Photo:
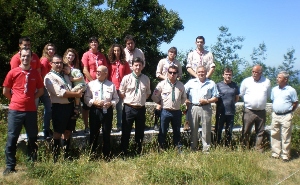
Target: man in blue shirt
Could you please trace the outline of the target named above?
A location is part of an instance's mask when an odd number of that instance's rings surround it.
[[[293,117],[292,113],[298,106],[298,99],[297,95],[296,90],[287,84],[288,82],[289,74],[285,71],[280,71],[277,77],[277,82],[278,86],[274,87],[271,92],[271,99],[273,102],[272,106],[273,106],[272,120],[271,129],[271,135],[272,157],[275,158],[279,158],[280,154],[284,162],[288,162],[290,158],[290,148],[292,131],[291,122]]]
[[[185,84],[185,90],[188,95],[188,99],[186,101],[188,108],[188,120],[190,124],[191,132],[191,149],[195,151],[198,145],[198,129],[200,121],[202,122],[202,136],[203,152],[209,152],[210,145],[211,141],[211,118],[212,114],[211,103],[218,101],[217,95],[218,97],[218,91],[215,83],[211,80],[206,78],[207,72],[206,68],[204,66],[200,66],[196,68],[196,73],[198,77],[190,80]]]
[[[223,71],[223,78],[224,80],[218,83],[217,82],[217,86],[219,93],[218,101],[216,103],[217,106],[216,111],[216,123],[215,128],[217,135],[217,143],[221,145],[222,131],[225,123],[226,123],[225,130],[226,137],[225,142],[225,146],[229,146],[231,142],[232,136],[232,131],[234,124],[235,107],[235,103],[239,100],[239,89],[236,83],[232,81],[232,69],[226,67]]]

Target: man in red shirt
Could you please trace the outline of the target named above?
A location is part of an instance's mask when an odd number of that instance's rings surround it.
[[[89,45],[90,49],[86,52],[84,53],[82,57],[83,71],[85,78],[86,83],[87,83],[96,79],[96,74],[97,68],[101,65],[108,67],[106,59],[104,55],[98,51],[99,42],[98,41],[97,37],[93,36],[94,37],[89,38]],[[82,115],[85,127],[85,133],[89,133],[88,122],[89,108],[84,102],[82,97],[83,106]]]
[[[3,84],[3,94],[6,98],[10,100],[8,116],[8,128],[7,141],[5,150],[6,160],[6,168],[2,175],[7,175],[11,173],[15,173],[16,159],[16,149],[17,141],[23,125],[24,125],[28,138],[28,156],[31,161],[36,161],[37,157],[37,151],[38,147],[36,143],[37,141],[38,128],[37,123],[37,109],[35,103],[35,99],[40,97],[44,91],[44,87],[42,79],[40,75],[37,70],[31,67],[31,59],[32,51],[28,48],[22,48],[20,51],[20,59],[21,63],[20,66],[9,71],[7,75]]]
[[[30,64],[30,65],[32,69],[36,69],[40,74],[41,72],[41,67],[39,58],[36,53],[32,53]],[[20,51],[17,53],[12,57],[10,62],[11,68],[12,69],[19,67],[21,63],[20,56]],[[31,47],[31,41],[29,37],[21,37],[19,40],[19,46],[20,50],[25,47],[30,49]]]

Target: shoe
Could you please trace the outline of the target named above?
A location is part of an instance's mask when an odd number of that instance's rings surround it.
[[[271,156],[272,159],[279,159],[279,157]]]
[[[44,140],[51,139],[53,135],[53,132],[51,131],[49,130],[45,130],[43,131],[44,135],[44,139],[46,139]],[[51,132],[52,132],[52,134],[50,134]]]
[[[153,129],[156,131],[159,131],[159,128],[157,124],[155,124]]]
[[[4,176],[8,175],[12,173],[16,173],[16,171],[13,167],[12,169],[10,168],[6,168],[4,172],[3,173]]]
[[[287,159],[283,159],[283,162],[289,162],[291,160]]]
[[[85,128],[84,133],[86,134],[90,134],[90,128]]]
[[[75,130],[72,131],[73,134],[77,134],[78,132]]]
[[[116,132],[121,132],[122,131],[122,127],[117,127]]]

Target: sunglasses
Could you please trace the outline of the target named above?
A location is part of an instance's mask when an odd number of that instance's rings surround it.
[[[170,74],[176,75],[178,73],[176,72],[172,72],[168,71],[169,75]]]
[[[62,65],[64,63],[62,62],[52,62],[53,64],[58,65]]]

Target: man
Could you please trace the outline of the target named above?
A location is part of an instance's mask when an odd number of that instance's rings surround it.
[[[85,52],[82,57],[83,71],[83,72],[85,76],[86,83],[87,83],[96,79],[96,72],[97,68],[101,65],[107,66],[107,62],[105,56],[101,53],[98,50],[99,43],[97,37],[93,36],[94,37],[89,38],[89,47],[90,47],[89,51]],[[88,128],[88,124],[89,108],[84,102],[83,98],[82,97],[83,107],[82,112],[82,116],[85,127],[85,133],[89,133],[90,129]]]
[[[31,56],[32,52],[29,48],[22,48],[19,53],[19,57],[21,62],[20,66],[9,71],[4,81],[3,86],[3,94],[6,98],[10,100],[8,116],[8,126],[7,141],[5,150],[6,162],[6,168],[2,175],[7,175],[10,173],[15,173],[16,159],[16,149],[17,141],[21,131],[23,125],[24,125],[28,138],[27,153],[29,160],[33,161],[33,162],[37,160],[37,153],[38,147],[36,143],[37,141],[38,128],[37,123],[37,109],[35,103],[35,99],[40,97],[43,93],[43,87],[44,87],[41,76],[36,69],[31,68],[30,64],[31,60]]]
[[[235,103],[239,100],[239,88],[236,83],[232,81],[232,69],[226,67],[223,71],[223,81],[217,83],[217,87],[219,94],[218,100],[216,103],[216,121],[215,128],[217,135],[217,144],[221,144],[222,135],[222,131],[225,123],[226,123],[225,130],[225,146],[229,146],[231,144],[232,136],[232,132],[234,124],[235,107]]]
[[[285,71],[280,71],[277,77],[277,82],[278,86],[274,87],[271,92],[271,99],[273,102],[272,106],[273,108],[272,118],[271,131],[271,135],[272,157],[275,158],[279,158],[280,154],[284,162],[288,162],[290,159],[291,137],[292,133],[292,117],[293,117],[292,113],[298,106],[298,100],[297,93],[295,89],[288,85],[289,74]]]
[[[196,68],[196,73],[199,78],[190,79],[185,85],[185,91],[188,95],[188,100],[187,98],[186,103],[189,109],[188,112],[188,120],[190,124],[191,134],[191,149],[195,151],[198,145],[198,129],[200,121],[202,122],[202,136],[203,152],[208,153],[210,148],[211,140],[211,118],[212,114],[211,103],[218,101],[218,91],[215,83],[211,80],[207,78],[207,72],[205,66],[200,66]]]
[[[141,73],[141,72],[144,67],[144,62],[141,58],[137,57],[138,58],[133,59],[132,68],[133,70],[131,74],[124,76],[121,82],[119,90],[120,92],[120,98],[122,98],[124,103],[122,118],[122,128],[121,145],[123,153],[126,156],[128,153],[129,142],[131,130],[134,122],[135,122],[135,138],[136,148],[137,154],[140,154],[142,150],[142,145],[144,136],[144,132],[146,117],[145,118],[146,111],[145,104],[147,99],[151,93],[150,86],[150,79],[145,75]]]
[[[115,107],[119,100],[118,94],[114,85],[111,81],[107,80],[108,70],[106,66],[100,66],[97,68],[96,75],[97,79],[92,81],[88,83],[87,89],[84,98],[85,102],[90,109],[89,116],[90,121],[89,124],[91,129],[90,132],[90,140],[89,142],[91,147],[91,151],[92,155],[97,155],[96,151],[98,147],[98,139],[100,132],[100,128],[102,124],[103,142],[103,150],[102,150],[104,157],[108,159],[110,154],[110,134],[112,129],[113,111],[113,107]]]
[[[193,78],[198,78],[196,71],[197,67],[202,66],[203,66],[206,68],[207,74],[206,78],[210,78],[212,75],[215,69],[214,59],[212,53],[204,49],[205,42],[205,38],[202,36],[198,36],[196,39],[196,44],[197,48],[193,51],[188,54],[186,69],[187,67],[187,70],[192,77]]]
[[[135,40],[133,36],[131,35],[127,35],[124,40],[125,42],[126,47],[124,49],[126,57],[126,60],[129,64],[132,72],[133,69],[132,64],[133,59],[137,58],[138,57],[142,59],[144,63],[143,66],[144,68],[146,63],[144,54],[141,49],[136,48],[135,45]]]
[[[240,97],[243,97],[244,102],[243,121],[242,136],[242,140],[244,147],[249,148],[249,141],[252,127],[255,123],[256,140],[255,149],[260,152],[263,152],[263,147],[262,143],[265,124],[266,118],[266,112],[265,107],[266,109],[267,98],[270,94],[270,89],[271,87],[269,79],[265,78],[262,74],[263,68],[259,65],[255,65],[252,69],[252,76],[247,78],[242,81],[240,89]]]
[[[157,65],[156,76],[159,80],[166,80],[168,77],[168,70],[169,66],[173,66],[173,65],[177,66],[178,69],[177,78],[180,79],[182,75],[182,67],[179,61],[176,60],[177,53],[177,49],[176,47],[172,47],[168,50],[168,54],[167,58],[161,59]],[[158,122],[158,118],[160,117],[161,113],[161,106],[159,105],[157,105],[155,111],[154,109],[155,121],[154,126],[154,130],[158,131],[159,129],[157,122]]]
[[[65,149],[65,153],[64,157],[67,158],[69,157],[70,136],[75,127],[76,120],[72,119],[71,118],[73,114],[74,110],[74,98],[80,98],[82,95],[82,90],[75,92],[71,92],[72,84],[68,76],[63,74],[62,69],[63,71],[63,66],[62,57],[58,55],[54,55],[50,63],[52,68],[49,73],[45,76],[44,80],[44,84],[50,96],[52,104],[52,120],[54,132],[53,137],[54,142],[53,147],[54,162],[57,162],[59,156],[61,136],[63,135],[63,145]]]
[[[186,95],[183,83],[177,80],[178,74],[178,67],[174,65],[168,66],[167,78],[159,83],[158,84],[152,96],[152,100],[161,106],[162,109],[161,114],[161,122],[159,130],[158,140],[160,148],[164,150],[166,148],[165,143],[166,145],[166,137],[168,130],[170,121],[171,122],[173,131],[173,143],[174,147],[181,147],[180,136],[180,132],[182,113],[180,107],[186,100]]]
[[[41,66],[39,58],[36,53],[32,53],[30,64],[30,65],[32,69],[36,69],[40,74],[41,72]],[[19,67],[21,63],[20,56],[20,51],[14,55],[11,59],[10,63],[11,69],[13,69]],[[31,41],[29,37],[21,37],[19,40],[19,49],[25,48],[25,47],[30,49],[31,47]]]

